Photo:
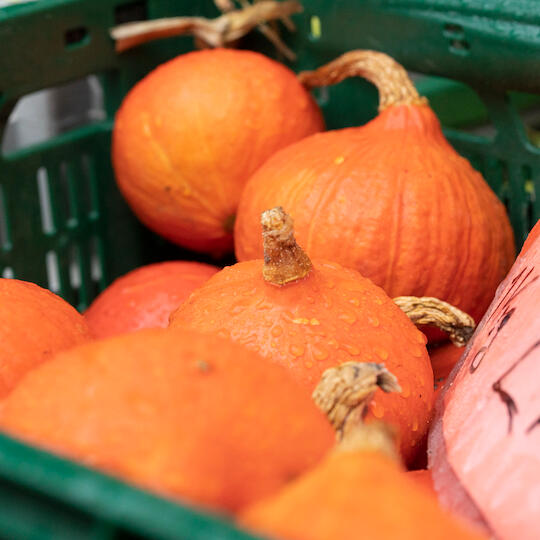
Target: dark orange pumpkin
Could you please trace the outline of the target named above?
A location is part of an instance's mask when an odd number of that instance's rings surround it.
[[[191,293],[194,289],[201,285],[219,270],[217,267],[201,263],[188,261],[170,261],[140,267],[117,279],[96,298],[84,314],[85,318],[94,337],[102,338],[146,328],[168,327],[170,313],[180,305]]]
[[[117,181],[121,191],[136,214],[148,227],[172,241],[194,250],[219,254],[232,249],[232,234],[235,215],[241,191],[250,175],[273,153],[289,144],[325,128],[318,107],[290,69],[260,54],[243,50],[215,49],[187,53],[162,65],[148,75],[129,92],[117,114],[114,128],[112,156]]]
[[[355,370],[354,399],[351,399],[351,386],[344,386],[342,399],[334,392],[329,398],[333,411],[341,406],[344,412],[339,419],[340,441],[334,450],[316,467],[284,487],[281,491],[245,509],[240,516],[240,523],[254,531],[285,540],[330,540],[363,538],[373,540],[482,540],[483,536],[442,510],[432,492],[404,470],[396,457],[391,437],[384,425],[362,425],[356,415],[355,407],[363,407],[362,403],[354,403],[360,394],[363,398],[370,397],[363,394],[370,389],[359,380],[363,371],[377,364],[341,365]],[[384,376],[377,367],[373,377],[373,391],[378,385],[376,381]],[[337,386],[332,381],[332,391]]]
[[[391,297],[404,295],[433,296],[457,306],[479,321],[489,304],[499,283],[509,270],[515,255],[512,229],[503,205],[478,172],[452,148],[444,136],[436,116],[424,98],[419,97],[404,69],[386,55],[371,51],[357,51],[346,54],[316,71],[301,74],[300,79],[309,87],[334,84],[351,75],[361,75],[377,85],[380,96],[380,114],[365,126],[332,131],[311,136],[276,153],[250,178],[241,198],[235,228],[236,257],[242,261],[261,257],[259,216],[264,209],[282,205],[294,220],[297,238],[310,257],[335,261],[347,267],[354,268],[385,290]]]
[[[458,347],[452,343],[442,343],[430,348],[429,353],[434,376],[435,394],[436,396],[444,386],[447,378],[455,365],[459,360],[465,349],[461,347]]]
[[[376,393],[370,408],[370,418],[383,418],[399,428],[402,453],[408,462],[413,457],[427,430],[427,423],[431,413],[433,390],[433,377],[425,344],[426,338],[382,290],[355,270],[342,268],[339,264],[316,260],[312,264],[294,240],[291,219],[279,208],[263,213],[264,229],[265,259],[239,263],[221,270],[189,297],[171,316],[171,328],[191,328],[230,337],[289,369],[310,394],[325,369],[352,360],[362,362],[382,361],[396,374],[403,390],[400,395]]]
[[[90,339],[90,333],[84,318],[68,303],[50,291],[33,283],[12,279],[0,279],[0,398],[5,397],[18,383],[26,373],[40,364],[49,360],[56,353],[82,343]]]
[[[0,427],[10,434],[166,495],[222,511],[234,511],[277,490],[293,477],[314,466],[335,442],[331,425],[284,369],[227,340],[190,331],[171,332],[161,329],[150,329],[93,342],[58,355],[29,374],[6,399],[0,413]]]

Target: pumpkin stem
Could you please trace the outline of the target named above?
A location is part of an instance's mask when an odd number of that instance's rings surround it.
[[[379,94],[379,112],[392,105],[415,104],[427,103],[426,98],[420,96],[404,68],[388,55],[380,52],[368,50],[355,50],[344,54],[327,64],[313,71],[302,72],[298,75],[300,82],[309,89],[336,84],[349,77],[358,76],[365,78],[377,87]]]
[[[434,325],[448,334],[450,339],[454,345],[461,347],[466,344],[474,332],[475,328],[475,323],[472,317],[454,306],[437,298],[429,297],[400,296],[392,299],[416,325]]]
[[[295,240],[292,218],[279,206],[262,213],[261,218],[263,233],[264,258],[263,277],[268,282],[279,286],[305,277],[311,270],[312,264],[309,258]]]
[[[231,11],[227,10],[223,15],[214,19],[208,19],[201,17],[172,17],[146,21],[125,23],[114,27],[110,30],[110,35],[116,42],[115,47],[117,52],[121,52],[153,40],[169,37],[189,34],[195,36],[197,42],[207,47],[224,47],[233,43],[256,27],[266,29],[264,22],[288,16],[302,11],[302,5],[297,0],[289,0],[281,2],[266,0],[251,5],[247,5],[242,9]],[[294,53],[275,35],[264,31],[265,34],[286,57],[291,60],[295,59]]]
[[[401,388],[395,376],[386,369],[383,364],[371,363],[347,362],[337,367],[327,369],[323,374],[319,383],[311,396],[318,407],[324,412],[336,431],[336,436],[339,442],[339,449],[345,451],[364,449],[373,449],[382,450],[394,456],[396,451],[391,427],[379,422],[365,425],[363,421],[367,408],[375,391],[379,388],[385,392],[400,392]]]

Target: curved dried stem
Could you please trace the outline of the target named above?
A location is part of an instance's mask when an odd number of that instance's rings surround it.
[[[344,54],[331,62],[313,71],[301,72],[298,77],[308,89],[336,84],[347,78],[355,76],[363,77],[376,86],[379,92],[379,110],[381,111],[392,105],[409,104],[420,104],[428,102],[424,97],[420,97],[405,69],[391,57],[383,53],[369,50],[356,50]]]
[[[327,416],[339,436],[345,431],[348,423],[357,422],[363,418],[367,407],[375,391],[379,388],[385,392],[399,392],[401,389],[395,376],[386,369],[383,364],[354,362],[346,362],[334,368],[327,369],[323,374],[320,381],[312,395],[316,404]],[[354,412],[355,418],[351,418]]]
[[[474,332],[475,328],[475,323],[472,317],[454,306],[437,298],[429,297],[402,296],[392,299],[416,325],[433,325],[448,333],[450,339],[454,345],[461,347],[466,344]]]
[[[310,259],[295,240],[292,219],[281,207],[276,207],[262,213],[261,218],[263,233],[264,260],[263,271],[263,276],[266,281],[275,285],[281,285],[301,279],[309,273],[312,267]]]
[[[234,42],[265,22],[289,16],[302,11],[302,5],[297,0],[289,0],[282,2],[270,0],[265,0],[236,11],[227,11],[219,17],[214,19],[208,19],[201,17],[176,17],[121,24],[111,29],[110,35],[116,42],[116,51],[121,52],[153,40],[182,35],[192,35],[198,40],[209,47],[223,47]],[[273,44],[290,59],[294,55],[279,38],[272,37]],[[224,2],[223,9],[228,6]]]

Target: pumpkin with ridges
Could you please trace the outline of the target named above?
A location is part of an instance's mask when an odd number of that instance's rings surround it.
[[[433,111],[417,93],[403,68],[384,54],[371,51],[354,51],[314,72],[301,74],[301,80],[310,87],[335,83],[350,75],[363,75],[379,88],[381,113],[365,126],[331,131],[311,136],[276,153],[248,181],[240,202],[235,228],[235,247],[238,260],[243,261],[261,257],[259,214],[267,208],[280,205],[287,209],[294,220],[298,240],[310,257],[335,261],[347,267],[354,268],[383,288],[391,297],[405,295],[436,297],[455,305],[479,320],[492,299],[496,288],[511,266],[515,254],[512,229],[502,204],[478,172],[449,145]]]

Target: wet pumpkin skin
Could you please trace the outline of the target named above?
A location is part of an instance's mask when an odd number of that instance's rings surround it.
[[[264,280],[262,274],[263,260],[254,260],[226,267],[193,293],[171,316],[170,329],[191,328],[228,337],[288,368],[310,395],[325,369],[352,360],[360,362],[382,362],[395,374],[402,388],[402,394],[387,394],[377,391],[369,409],[368,417],[386,420],[399,429],[401,454],[407,462],[412,459],[427,430],[433,398],[433,376],[425,344],[426,338],[380,288],[354,270],[346,269],[336,263],[313,261],[313,268],[305,278],[279,287]]]
[[[331,426],[309,397],[298,391],[298,386],[284,369],[227,340],[190,331],[171,332],[164,329],[150,329],[89,343],[60,354],[28,375],[4,402],[0,415],[0,428],[13,436],[82,462],[164,495],[220,511],[232,512],[277,490],[292,478],[315,465],[334,444],[335,437]]]
[[[143,79],[129,92],[116,115],[112,144],[112,158],[118,186],[135,213],[146,226],[173,242],[194,250],[218,254],[232,250],[234,218],[242,189],[249,176],[276,151],[295,141],[324,129],[322,116],[315,102],[290,69],[258,53],[228,49],[214,49],[187,53],[163,64]]]
[[[84,318],[74,308],[61,298],[50,291],[32,283],[14,279],[0,278],[0,399],[7,395],[27,372],[40,364],[49,360],[56,353],[90,340],[90,333]]]
[[[235,249],[238,260],[243,261],[261,257],[259,215],[264,209],[282,205],[294,220],[297,240],[310,257],[335,261],[347,267],[356,269],[385,290],[390,297],[405,295],[437,297],[461,309],[478,321],[489,305],[497,287],[510,268],[515,257],[513,230],[503,205],[480,174],[454,150],[444,136],[436,115],[425,101],[405,90],[405,97],[399,96],[384,105],[379,115],[364,126],[330,131],[310,136],[276,153],[260,167],[248,181],[242,195],[235,224]],[[385,55],[371,51],[357,51],[374,54],[383,63],[373,69],[371,80],[378,85],[382,103],[385,98],[394,98],[383,71],[394,72],[399,66]],[[443,333],[430,330],[429,336],[443,339]]]

